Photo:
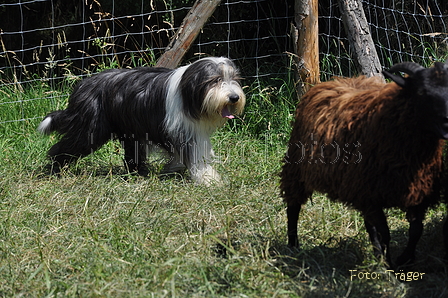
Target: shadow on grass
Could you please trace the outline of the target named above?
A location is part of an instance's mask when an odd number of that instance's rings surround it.
[[[143,176],[138,174],[137,172],[129,172],[127,168],[123,165],[100,165],[87,161],[80,160],[82,161],[74,162],[62,168],[60,173],[54,174],[52,172],[52,165],[48,163],[35,171],[38,178],[47,178],[52,176],[56,177],[71,176],[82,176],[105,177],[120,177],[125,180],[127,180],[140,177],[140,178],[147,179],[156,178],[161,181],[172,180],[182,182],[186,180],[190,181],[189,173],[186,170],[178,172],[168,173],[163,173],[159,167],[150,163],[147,165],[149,173]]]
[[[303,297],[442,297],[448,297],[448,263],[442,258],[446,255],[443,243],[442,231],[443,221],[437,218],[426,221],[424,233],[417,246],[415,263],[404,268],[400,268],[390,271],[382,262],[375,259],[369,242],[368,247],[360,241],[353,238],[330,239],[322,245],[311,247],[305,245],[302,249],[291,249],[283,243],[278,243],[271,247],[271,256],[276,259],[275,266],[297,284],[301,285],[296,292]],[[393,260],[399,255],[407,244],[407,237],[408,231],[407,226],[391,231],[392,240],[391,247]]]
[[[407,293],[409,297],[448,297],[448,261],[444,259],[446,254],[443,242],[442,228],[443,224],[446,219],[442,219],[435,217],[425,222],[424,231],[416,249],[415,262],[411,265],[399,270],[399,273],[404,272],[414,272],[423,273],[422,278],[405,282],[408,286]],[[407,243],[407,236],[408,232],[406,228],[391,231],[392,239],[399,239],[391,248],[394,252],[393,256],[396,257],[401,253]]]

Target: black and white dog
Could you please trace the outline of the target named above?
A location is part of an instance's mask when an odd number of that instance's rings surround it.
[[[198,183],[208,184],[220,181],[220,177],[210,164],[213,154],[210,139],[211,134],[229,119],[242,112],[245,104],[245,96],[239,82],[239,73],[233,62],[226,58],[211,57],[201,59],[189,65],[175,69],[142,67],[131,69],[119,69],[107,70],[81,81],[70,96],[67,109],[53,112],[47,115],[38,127],[39,131],[47,135],[56,130],[61,136],[60,141],[51,147],[48,154],[51,159],[52,173],[59,173],[61,168],[75,159],[83,157],[95,151],[112,138],[119,138],[124,149],[125,164],[130,172],[136,171],[142,175],[147,175],[146,156],[148,147],[158,147],[168,152],[170,158],[163,172],[175,172],[187,167],[193,180]]]

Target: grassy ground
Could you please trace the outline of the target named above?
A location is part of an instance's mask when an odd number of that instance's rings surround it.
[[[162,177],[156,173],[163,163],[154,159],[154,172],[147,178],[129,176],[123,169],[118,144],[111,142],[99,151],[73,165],[59,178],[44,175],[45,153],[56,140],[56,136],[44,137],[34,131],[40,120],[4,123],[0,128],[0,297],[445,297],[448,293],[448,268],[441,262],[442,250],[441,227],[446,211],[445,206],[432,210],[426,219],[426,229],[417,249],[417,264],[408,270],[418,273],[409,277],[402,272],[387,272],[385,267],[374,259],[360,214],[339,204],[329,202],[323,195],[317,194],[301,213],[300,226],[301,251],[291,250],[286,246],[286,219],[284,207],[278,194],[278,176],[289,130],[288,124],[294,104],[286,86],[275,89],[254,87],[245,89],[250,94],[244,118],[233,121],[213,136],[215,150],[221,161],[215,165],[226,181],[224,186],[203,187],[195,185],[182,176]],[[0,93],[1,101],[6,103],[18,95],[23,101],[48,94],[49,100],[23,102],[19,105],[0,105],[0,118],[9,119],[33,118],[64,105],[63,100],[51,98],[55,91],[41,87],[33,90]],[[405,244],[408,225],[401,211],[391,209],[388,213],[392,234],[392,254],[396,257]]]

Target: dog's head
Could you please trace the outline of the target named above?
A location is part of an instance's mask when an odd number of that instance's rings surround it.
[[[179,85],[182,95],[184,109],[191,118],[198,119],[207,119],[211,121],[219,121],[224,123],[226,119],[232,119],[236,115],[241,114],[244,108],[246,100],[245,95],[239,83],[240,78],[238,70],[233,62],[227,58],[210,57],[201,59],[188,66],[183,74]]]

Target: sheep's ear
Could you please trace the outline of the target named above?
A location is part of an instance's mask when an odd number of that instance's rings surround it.
[[[386,71],[383,71],[383,75],[387,78],[391,79],[393,81],[398,85],[403,88],[405,87],[406,83],[406,79],[404,77],[397,75],[392,74]]]

